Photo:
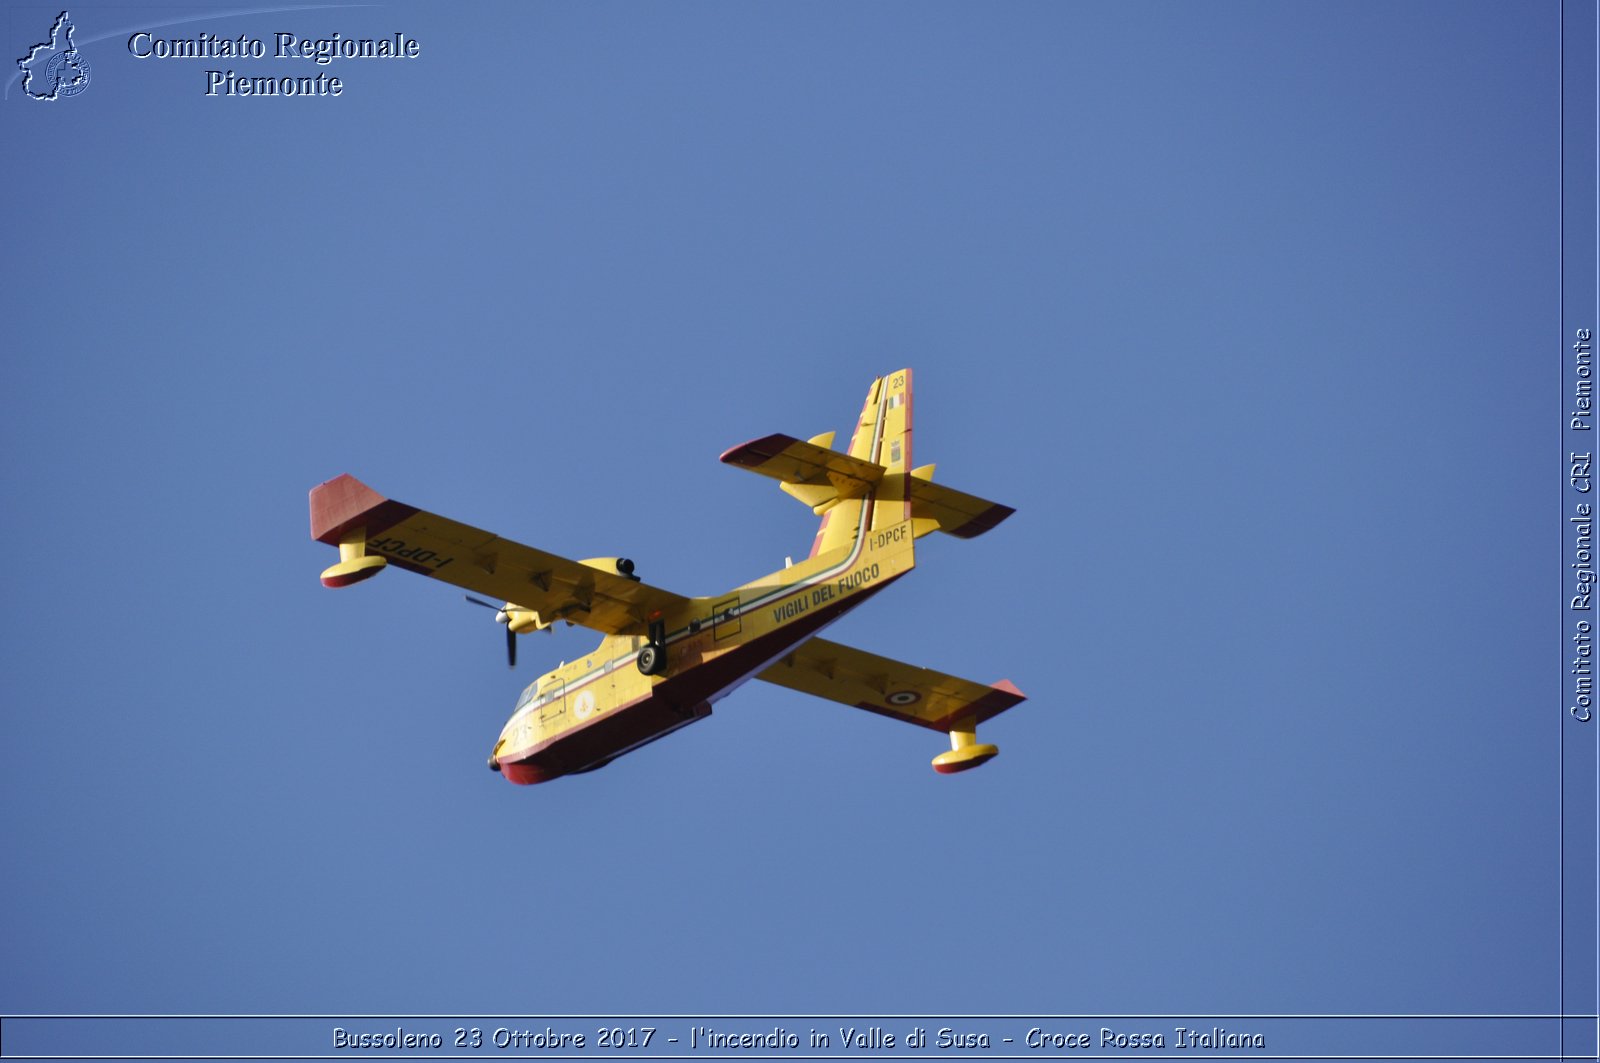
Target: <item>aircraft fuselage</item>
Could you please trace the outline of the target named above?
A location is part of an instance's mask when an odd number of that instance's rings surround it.
[[[551,671],[524,690],[491,755],[489,764],[514,783],[531,784],[600,767],[614,758],[709,715],[713,703],[914,567],[909,519],[889,529],[869,530],[863,519],[850,546],[808,559],[718,597],[692,599],[684,614],[661,618],[667,662],[659,675],[644,675],[636,663],[647,640],[641,636],[607,635],[594,652]]]

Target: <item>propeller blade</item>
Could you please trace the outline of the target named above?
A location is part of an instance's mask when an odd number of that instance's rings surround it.
[[[470,595],[464,595],[465,599],[470,603],[494,610],[496,614],[496,622],[506,624],[506,642],[508,667],[514,668],[516,663],[516,632],[510,627],[509,618],[505,606],[492,603]]]

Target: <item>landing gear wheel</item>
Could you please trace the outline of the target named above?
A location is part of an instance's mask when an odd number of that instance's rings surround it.
[[[665,648],[658,643],[649,642],[639,652],[636,663],[640,672],[645,675],[655,675],[664,671],[666,664],[666,655]]]

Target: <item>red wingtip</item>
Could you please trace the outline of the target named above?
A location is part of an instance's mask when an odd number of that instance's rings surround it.
[[[364,526],[368,535],[373,536],[416,513],[415,509],[385,498],[349,474],[344,474],[312,488],[309,496],[311,538],[336,547],[346,531],[357,526]]]

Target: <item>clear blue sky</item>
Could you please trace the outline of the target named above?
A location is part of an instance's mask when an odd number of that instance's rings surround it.
[[[1557,161],[1556,5],[1549,3],[598,3],[397,4],[165,22],[207,9],[134,4],[72,7],[92,83],[72,99],[4,101],[6,285],[0,510],[10,561],[0,572],[0,790],[5,806],[0,1012],[1551,1012],[1557,1005],[1553,553]],[[917,450],[945,482],[1016,506],[1017,516],[978,541],[928,540],[916,572],[833,629],[838,639],[984,681],[1009,677],[1031,697],[988,730],[1001,758],[962,778],[929,771],[939,737],[776,688],[745,687],[705,722],[585,777],[516,789],[482,766],[521,685],[595,641],[581,628],[523,640],[517,674],[503,667],[498,629],[450,588],[396,572],[342,593],[318,585],[332,552],[307,537],[307,489],[347,470],[393,497],[572,557],[627,554],[649,581],[691,594],[723,591],[807,551],[815,520],[768,482],[717,463],[721,450],[757,435],[847,429],[873,376],[908,364],[917,370]],[[422,51],[410,61],[137,60],[125,36],[152,27],[158,36],[410,35]],[[206,98],[210,67],[342,78],[338,99]],[[59,7],[6,6],[8,60],[45,35]]]

